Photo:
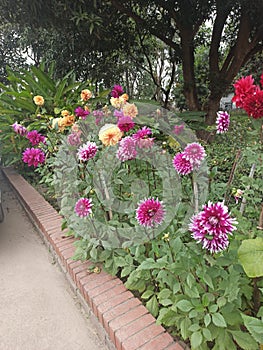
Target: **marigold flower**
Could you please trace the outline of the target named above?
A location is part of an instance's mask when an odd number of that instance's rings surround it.
[[[230,117],[228,113],[224,111],[218,111],[217,113],[216,126],[218,135],[219,133],[223,133],[227,132],[229,127],[230,121]]]
[[[184,153],[179,153],[177,154],[176,154],[173,160],[173,164],[176,170],[179,174],[184,175],[190,174],[193,170],[193,165],[189,160],[185,158]]]
[[[79,160],[83,161],[87,161],[95,157],[96,154],[98,149],[96,143],[94,142],[88,141],[88,142],[80,147],[79,148],[77,154]]]
[[[32,166],[37,167],[39,164],[44,163],[45,159],[45,153],[41,150],[37,148],[25,148],[27,149],[23,152],[22,157],[23,162],[28,164],[28,166]]]
[[[16,121],[12,126],[13,129],[15,133],[16,133],[22,136],[26,136],[28,132],[26,128],[20,124],[19,125]]]
[[[124,116],[129,116],[131,118],[135,118],[138,113],[138,110],[135,104],[127,103],[123,106],[123,112]]]
[[[138,222],[141,226],[148,227],[154,227],[159,225],[163,222],[165,214],[165,211],[163,203],[157,199],[151,198],[150,198],[142,200],[139,204],[136,210],[136,218]]]
[[[226,249],[229,244],[228,235],[232,235],[232,232],[237,228],[233,225],[237,224],[236,219],[230,217],[227,206],[220,202],[214,204],[208,201],[208,205],[204,205],[202,211],[196,215],[193,216],[190,223],[189,228],[192,233],[192,237],[199,243],[202,243],[203,248],[208,249],[212,253],[216,253]]]
[[[88,101],[92,96],[92,92],[90,90],[86,89],[84,89],[83,91],[82,89],[80,96],[83,101]]]
[[[43,143],[47,142],[46,141],[46,139],[43,135],[39,134],[37,130],[32,130],[27,133],[26,137],[30,142],[33,146],[37,145],[42,142]]]
[[[93,207],[92,199],[86,198],[80,198],[75,205],[74,212],[75,210],[76,215],[82,218],[86,217],[92,213],[92,205]]]
[[[106,146],[111,146],[115,145],[119,142],[123,135],[122,131],[119,128],[119,127],[113,124],[106,124],[100,129],[99,134],[99,138],[102,143]]]
[[[34,103],[38,106],[40,106],[44,105],[44,98],[42,96],[38,95],[36,97],[35,95],[33,99]]]

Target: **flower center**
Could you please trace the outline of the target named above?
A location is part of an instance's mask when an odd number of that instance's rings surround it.
[[[211,225],[216,226],[218,222],[219,221],[217,217],[211,216],[211,218],[210,216],[208,220]]]

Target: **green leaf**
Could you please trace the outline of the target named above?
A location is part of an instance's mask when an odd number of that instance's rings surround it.
[[[198,332],[194,332],[191,336],[190,340],[191,344],[191,349],[193,350],[197,348],[201,345],[203,338],[201,331],[196,331]]]
[[[227,325],[223,316],[219,313],[215,313],[213,314],[212,315],[212,321],[215,326],[220,327],[227,327]]]
[[[210,314],[206,314],[204,317],[204,322],[206,327],[208,327],[208,326],[211,322],[211,315]]]
[[[159,305],[156,297],[155,295],[146,303],[146,307],[151,314],[155,317],[157,317],[157,316],[159,312]]]
[[[260,320],[256,318],[248,316],[244,314],[241,314],[245,326],[248,330],[252,336],[258,343],[263,344],[263,322]]]
[[[189,334],[189,328],[191,324],[191,322],[189,318],[187,317],[185,318],[181,321],[180,326],[181,335],[184,340],[188,338]]]
[[[213,340],[212,339],[212,335],[209,329],[207,328],[203,328],[202,331],[204,337],[209,341]]]
[[[258,348],[258,346],[254,339],[252,338],[250,334],[240,331],[230,331],[233,336],[234,339],[241,348],[245,350],[254,350]]]
[[[154,293],[155,292],[151,290],[147,290],[142,294],[141,298],[144,299],[149,299]]]
[[[190,301],[186,300],[180,300],[180,301],[176,303],[176,307],[178,307],[181,311],[185,312],[189,312],[192,308],[193,310],[193,306]]]
[[[258,237],[254,239],[243,240],[241,245],[238,250],[238,256],[243,267],[247,275],[252,278],[257,277],[263,276],[263,239],[262,237]]]

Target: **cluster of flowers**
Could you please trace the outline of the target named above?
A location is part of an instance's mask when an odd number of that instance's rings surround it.
[[[242,78],[237,81],[234,85],[235,90],[235,94],[232,101],[235,102],[237,107],[244,109],[249,116],[255,119],[259,119],[263,117],[263,73],[260,78],[260,82],[261,88],[259,85],[255,85],[253,77],[250,75]]]
[[[40,144],[44,144],[46,143],[46,139],[43,135],[39,134],[37,130],[28,131],[24,126],[15,122],[12,126],[14,132],[28,139],[32,146],[39,146]],[[24,150],[24,151],[22,155],[22,160],[30,166],[32,166],[36,167],[40,164],[44,163],[45,161],[45,155],[44,151],[40,148],[36,147],[29,147]]]

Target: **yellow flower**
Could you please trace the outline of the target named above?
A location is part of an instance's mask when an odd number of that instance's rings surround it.
[[[124,116],[129,116],[130,118],[134,118],[138,114],[138,110],[136,106],[135,105],[135,104],[126,103],[123,107],[123,112]]]
[[[70,112],[67,110],[62,110],[61,113],[62,117],[66,117],[70,115]]]
[[[85,89],[81,91],[81,95],[80,95],[82,100],[84,101],[88,101],[92,96],[92,92],[90,90],[86,89]]]
[[[64,130],[63,119],[64,118],[59,117],[61,118],[53,118],[52,121],[51,128],[56,129],[54,128],[58,127],[59,131],[63,131]]]
[[[65,127],[73,125],[75,121],[75,116],[73,115],[69,115],[67,116],[66,116],[62,118],[62,123],[64,127],[65,125]]]
[[[124,93],[124,94],[120,96],[120,98],[126,100],[124,101],[128,101],[129,97],[127,93]]]
[[[111,97],[110,100],[111,105],[115,108],[119,109],[123,107],[123,106],[126,102],[126,100],[125,99],[121,97],[117,98]]]
[[[104,145],[107,146],[112,146],[117,144],[122,137],[123,133],[121,131],[116,125],[112,124],[106,124],[100,129],[99,134],[99,138]]]
[[[34,103],[38,106],[40,106],[44,105],[44,98],[42,96],[38,95],[36,97],[35,95],[33,99]]]

